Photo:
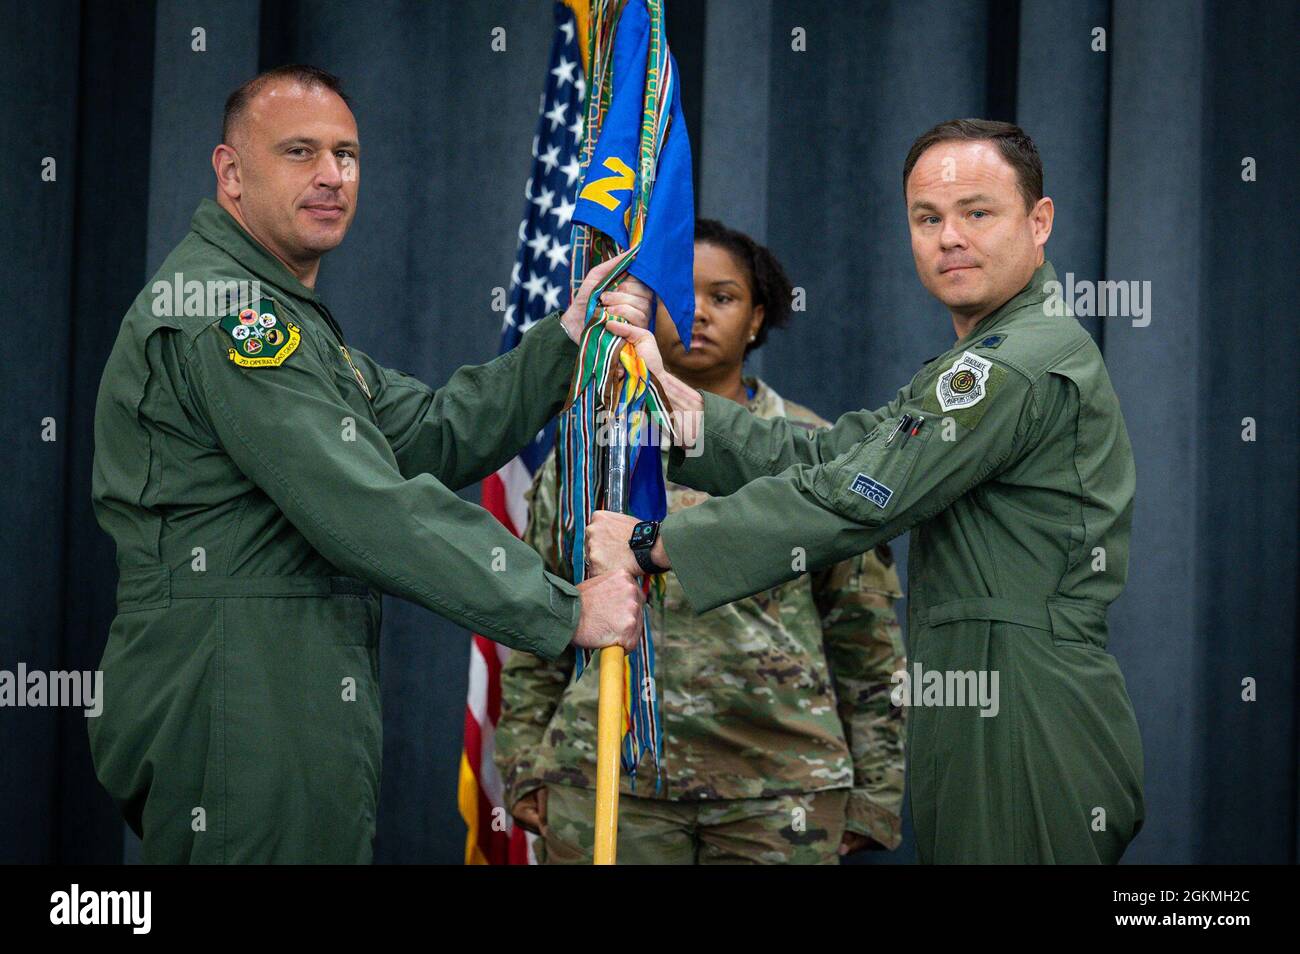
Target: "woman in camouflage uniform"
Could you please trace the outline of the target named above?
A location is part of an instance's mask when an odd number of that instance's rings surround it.
[[[639,768],[635,790],[622,779],[617,858],[622,863],[826,863],[863,848],[895,848],[899,842],[904,773],[902,712],[890,704],[891,674],[905,666],[893,601],[902,595],[889,552],[885,547],[696,617],[671,572],[665,575],[664,597],[651,603],[664,731],[662,779],[659,789],[648,756]],[[572,650],[555,663],[514,652],[501,673],[502,709],[496,732],[496,758],[515,820],[541,837],[533,845],[540,861],[590,864],[593,840],[597,675],[572,682]],[[791,285],[770,251],[714,221],[697,222],[694,273],[696,304],[692,349],[686,352],[669,321],[657,321],[659,345],[669,371],[688,383],[739,402],[761,417],[783,416],[807,428],[827,427],[827,422],[742,372],[744,358],[790,317]],[[555,461],[553,453],[534,482],[526,538],[557,571]],[[668,512],[698,504],[706,495],[668,482]]]

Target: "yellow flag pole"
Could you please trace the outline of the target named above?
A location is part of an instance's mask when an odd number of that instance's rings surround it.
[[[619,646],[609,646],[600,650],[600,667],[597,738],[596,808],[595,826],[594,865],[613,865],[616,861],[620,765],[620,753],[624,714],[624,687],[625,650]]]
[[[619,645],[601,648],[598,708],[595,834],[593,862],[597,865],[613,865],[616,861],[621,742],[624,724],[625,652]],[[627,443],[626,424],[615,413],[610,417],[605,504],[608,510],[622,512],[625,508],[626,490]]]

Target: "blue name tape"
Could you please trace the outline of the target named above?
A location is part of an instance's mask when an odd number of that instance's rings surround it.
[[[858,473],[850,487],[851,491],[867,499],[881,509],[885,508],[892,496],[893,490],[862,473]]]

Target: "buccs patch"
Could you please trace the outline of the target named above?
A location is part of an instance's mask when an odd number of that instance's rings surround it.
[[[849,486],[850,491],[863,497],[881,509],[885,508],[892,497],[893,490],[864,473],[858,473]]]
[[[262,298],[255,307],[248,307],[222,320],[221,327],[231,337],[228,355],[231,361],[243,367],[275,367],[281,365],[297,348],[301,339],[299,327],[277,316],[274,300]]]

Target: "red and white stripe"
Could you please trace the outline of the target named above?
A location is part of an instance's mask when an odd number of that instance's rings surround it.
[[[500,715],[501,698],[500,671],[511,650],[475,633],[472,640],[458,797],[460,811],[468,829],[465,854],[465,864],[535,864],[531,843],[534,837],[515,825],[504,802],[504,786],[494,761],[495,731]],[[483,482],[482,505],[517,537],[527,521],[527,504],[524,494],[532,480],[527,468],[517,457]]]

